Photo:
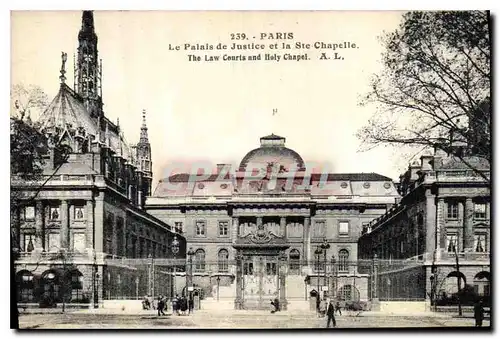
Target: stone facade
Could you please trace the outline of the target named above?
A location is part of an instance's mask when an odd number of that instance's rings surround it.
[[[490,262],[490,229],[491,211],[490,185],[485,179],[466,166],[457,157],[437,150],[434,155],[428,154],[422,155],[420,163],[416,162],[411,164],[408,171],[403,175],[399,189],[403,197],[399,203],[367,226],[359,240],[359,253],[362,258],[368,259],[376,256],[386,267],[379,269],[378,288],[380,298],[389,299],[417,299],[422,300],[452,295],[458,290],[457,275],[461,277],[461,289],[467,284],[482,296],[489,296]],[[489,165],[480,159],[472,156],[466,159],[489,178]]]
[[[285,147],[285,139],[274,134],[261,138],[261,147],[248,153],[234,173],[229,173],[229,165],[219,165],[212,174],[205,176],[193,176],[181,173],[162,179],[146,203],[146,210],[157,218],[182,230],[193,253],[194,276],[198,286],[206,296],[232,298],[236,308],[269,308],[269,299],[280,298],[282,307],[295,300],[307,300],[319,287],[325,294],[349,301],[369,299],[368,274],[359,272],[357,242],[364,225],[386,212],[399,196],[391,179],[374,173],[346,174],[312,174],[308,172],[305,163],[297,153]],[[318,270],[316,251],[326,241],[328,248],[320,253]],[[217,283],[219,277],[224,278],[224,287]],[[338,262],[331,265],[332,257]],[[324,265],[326,257],[326,280]],[[250,174],[255,170],[260,174]]]
[[[179,244],[178,256],[185,257],[186,247],[185,238],[166,223],[146,213],[143,207],[147,196],[151,191],[151,153],[144,111],[139,144],[131,146],[126,142],[118,124],[114,124],[104,116],[100,91],[100,68],[97,57],[97,37],[94,31],[92,11],[83,11],[82,28],[79,34],[78,62],[76,66],[77,80],[74,91],[65,84],[65,68],[66,56],[64,52],[60,91],[33,127],[43,133],[48,145],[43,172],[35,182],[21,180],[12,172],[11,185],[15,201],[11,210],[11,225],[16,275],[18,283],[18,301],[22,303],[59,303],[63,301],[71,303],[97,303],[104,298],[134,298],[151,293],[148,283],[151,279],[142,258],[172,258],[172,243],[175,237]],[[68,151],[63,162],[57,163],[56,148],[64,144]],[[118,263],[123,258],[137,258],[135,263],[127,265]],[[157,291],[167,294],[162,284]],[[170,274],[164,280],[172,279]]]

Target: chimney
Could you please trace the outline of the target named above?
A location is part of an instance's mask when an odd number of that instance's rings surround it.
[[[409,167],[410,171],[410,179],[411,181],[415,181],[418,180],[419,176],[417,172],[421,170],[421,166],[416,159],[410,165]]]
[[[217,172],[216,172],[217,174],[221,173],[222,170],[224,170],[229,173],[229,172],[231,168],[231,164],[219,164],[215,165],[217,166]]]
[[[432,171],[433,169],[433,162],[434,157],[431,153],[430,151],[425,151],[423,155],[420,157],[421,163],[421,170],[424,171]]]

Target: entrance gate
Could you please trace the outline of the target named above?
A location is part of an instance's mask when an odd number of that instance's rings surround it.
[[[250,256],[246,256],[243,261],[243,304],[245,309],[270,309],[271,305],[270,302],[276,298],[279,298],[279,264],[277,256],[255,255]]]

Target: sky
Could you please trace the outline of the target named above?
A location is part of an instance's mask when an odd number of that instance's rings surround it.
[[[243,12],[105,11],[94,11],[94,20],[98,41],[99,56],[103,61],[103,96],[105,115],[113,121],[119,120],[128,143],[138,143],[143,108],[147,111],[147,121],[152,149],[154,183],[164,176],[163,170],[173,163],[203,161],[238,164],[247,152],[259,146],[259,138],[272,133],[286,137],[286,146],[298,152],[305,161],[328,164],[330,171],[338,173],[375,172],[397,180],[407,165],[389,148],[379,148],[366,152],[358,152],[361,145],[355,134],[376,110],[374,106],[359,106],[360,97],[369,90],[370,76],[381,71],[380,57],[383,50],[379,38],[383,33],[397,29],[403,13],[394,11],[364,12],[305,11]],[[73,86],[73,56],[78,44],[77,36],[81,25],[81,11],[13,11],[11,15],[11,84],[39,85],[52,99],[58,92],[62,50],[68,53],[67,71],[68,85]],[[283,58],[279,61],[188,61],[188,54],[200,56],[237,55],[278,54]],[[265,50],[225,51],[184,51],[184,44],[230,44],[264,44]],[[345,49],[271,50],[269,44],[284,42],[294,47],[296,43],[355,44],[356,48]],[[307,52],[309,60],[283,61],[284,54],[302,55]],[[246,33],[247,41],[231,40],[231,34]],[[276,33],[293,33],[293,39],[266,39],[278,37]],[[331,60],[320,60],[322,53],[328,54]],[[333,60],[336,51],[344,60]],[[261,41],[261,33],[267,34]]]

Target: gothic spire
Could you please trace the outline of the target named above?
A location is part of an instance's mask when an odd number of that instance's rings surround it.
[[[149,143],[148,134],[148,129],[146,123],[146,111],[147,110],[143,109],[142,114],[142,123],[140,135],[140,139],[139,143],[147,144]]]
[[[78,35],[79,46],[77,51],[76,82],[76,92],[83,98],[85,106],[91,115],[98,116],[102,114],[102,100],[100,96],[101,71],[99,64],[97,44],[98,40],[94,26],[93,11],[83,11],[82,18],[82,25]]]

